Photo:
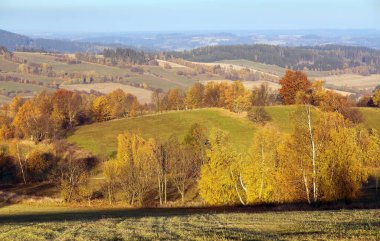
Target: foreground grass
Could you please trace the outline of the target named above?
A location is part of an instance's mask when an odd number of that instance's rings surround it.
[[[30,211],[31,207],[19,205],[0,208],[0,240],[149,240],[317,240],[380,240],[380,212],[376,210],[311,211],[266,212],[232,211],[226,212],[204,209],[166,209],[104,210],[73,210],[69,211],[64,208],[33,208],[34,212]]]

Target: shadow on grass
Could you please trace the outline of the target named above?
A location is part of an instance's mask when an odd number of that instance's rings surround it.
[[[376,209],[380,208],[379,206],[350,204],[349,205],[340,203],[332,204],[326,204],[317,206],[313,206],[303,203],[290,203],[292,204],[272,205],[242,206],[240,207],[205,207],[171,208],[135,208],[118,209],[114,208],[102,209],[90,209],[82,210],[60,211],[20,214],[6,214],[0,215],[0,224],[45,222],[79,221],[96,221],[101,219],[110,218],[116,219],[121,218],[125,219],[128,218],[161,217],[174,217],[201,214],[239,213],[279,212],[292,211],[316,211],[329,210],[352,209]]]

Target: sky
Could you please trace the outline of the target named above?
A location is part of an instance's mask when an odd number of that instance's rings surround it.
[[[325,29],[380,29],[380,0],[103,0],[0,0],[0,29],[19,32],[119,32],[142,31],[187,31],[210,30],[264,30]]]

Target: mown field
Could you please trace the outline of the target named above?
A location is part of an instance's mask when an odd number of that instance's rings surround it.
[[[120,89],[124,91],[126,93],[133,93],[141,104],[150,103],[151,101],[151,96],[153,92],[149,90],[135,87],[118,83],[95,83],[91,84],[81,84],[65,85],[61,86],[61,88],[73,91],[75,90],[89,92],[93,90],[106,94],[110,93],[116,89]]]
[[[96,209],[90,209],[42,207],[37,207],[22,205],[0,207],[0,240],[8,241],[27,240],[87,240],[91,241],[102,240],[380,240],[380,212],[376,210],[309,211],[255,212],[248,209],[236,209],[232,210],[214,209],[125,209],[121,210],[115,209],[102,210]]]
[[[261,72],[268,73],[275,75],[279,77],[283,76],[285,74],[286,70],[286,69],[276,65],[272,65],[255,62],[243,59],[241,60],[228,60],[218,61],[217,63],[234,65],[254,69]],[[329,73],[326,71],[306,71],[307,75],[311,77],[318,77],[327,75]]]
[[[346,87],[351,88],[365,89],[372,88],[380,84],[380,75],[376,74],[367,76],[355,74],[350,74],[330,75],[329,71],[312,71],[309,70],[305,71],[311,79],[323,80],[329,85],[338,87],[342,88]],[[235,67],[235,68],[244,67],[256,70],[261,72],[268,73],[281,77],[285,74],[286,69],[275,65],[271,65],[259,63],[247,60],[224,60],[216,63],[231,65]]]

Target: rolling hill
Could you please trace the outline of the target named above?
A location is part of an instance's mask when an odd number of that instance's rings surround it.
[[[194,123],[198,123],[208,129],[215,127],[231,132],[231,141],[239,150],[243,150],[248,147],[251,142],[252,137],[255,127],[250,121],[235,114],[222,109],[199,109],[190,111],[166,112],[165,113],[139,117],[131,119],[121,119],[89,125],[83,126],[77,129],[72,135],[68,137],[68,141],[75,143],[79,146],[98,155],[105,156],[112,155],[116,148],[117,144],[117,135],[126,131],[131,131],[139,133],[145,138],[154,138],[164,140],[173,134],[177,135],[180,141],[182,141],[187,132]]]
[[[231,136],[231,141],[237,150],[245,152],[251,143],[255,130],[258,126],[250,121],[244,116],[235,114],[223,109],[213,108],[185,111],[165,112],[161,114],[148,115],[130,119],[121,119],[88,125],[79,127],[73,134],[68,137],[68,141],[74,143],[98,156],[105,157],[115,154],[117,143],[117,135],[126,131],[130,131],[139,133],[145,138],[154,138],[163,140],[167,139],[170,135],[175,134],[181,142],[192,124],[198,123],[208,130],[214,127],[222,129],[229,132]],[[286,133],[291,133],[293,128],[290,120],[292,114],[295,110],[296,106],[271,106],[265,108],[272,118],[271,123],[280,130]],[[364,125],[371,128],[374,128],[380,131],[380,109],[361,108],[365,121]]]

